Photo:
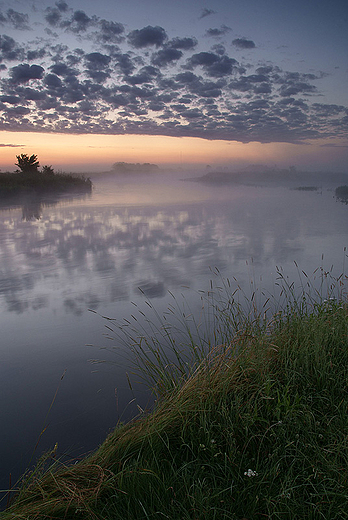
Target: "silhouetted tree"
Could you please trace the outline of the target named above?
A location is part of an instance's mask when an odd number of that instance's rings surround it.
[[[29,157],[27,154],[21,154],[16,156],[18,162],[14,164],[19,167],[20,171],[24,173],[37,173],[38,171],[39,165],[40,167],[39,162],[37,159],[37,155],[34,154]]]
[[[50,165],[51,166],[47,165],[44,165],[42,168],[42,173],[48,175],[46,174],[52,175],[54,174],[54,170],[52,166]]]

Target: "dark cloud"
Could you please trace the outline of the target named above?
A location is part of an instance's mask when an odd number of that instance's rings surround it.
[[[151,83],[155,77],[157,77],[160,73],[158,69],[152,66],[147,66],[140,69],[138,74],[132,76],[128,76],[126,79],[127,82],[133,85],[149,83]]]
[[[222,82],[203,81],[202,79],[191,72],[186,72],[178,74],[175,78],[180,89],[185,87],[192,93],[205,98],[216,98],[221,96],[224,83]]]
[[[95,69],[100,70],[108,66],[111,60],[110,56],[96,52],[92,52],[94,53],[87,54],[85,55],[85,59],[87,63],[87,65],[89,69]]]
[[[45,76],[44,83],[49,89],[54,89],[61,88],[62,86],[62,82],[60,78],[54,74],[48,74]]]
[[[0,35],[0,62],[5,61],[13,61],[22,59],[24,52],[22,48],[18,45],[12,37],[5,35]]]
[[[170,48],[163,49],[154,54],[153,53],[152,60],[151,60],[153,64],[159,67],[163,67],[168,65],[169,64],[178,60],[183,56],[183,52],[177,49],[169,47]]]
[[[213,14],[217,14],[215,13],[217,12],[211,9],[205,8],[201,10],[201,15],[199,16],[199,20],[200,19],[204,18]]]
[[[20,97],[16,96],[6,95],[2,95],[4,96],[0,96],[0,101],[4,103],[13,104],[11,105],[18,104],[20,101]]]
[[[8,21],[12,24],[15,29],[24,30],[28,30],[30,29],[29,22],[29,16],[26,14],[21,13],[17,12],[12,9],[8,9],[7,14],[6,12]]]
[[[249,40],[245,38],[236,38],[238,39],[234,39],[232,42],[233,45],[240,49],[252,49],[256,47],[255,43],[251,40]]]
[[[62,15],[60,10],[57,8],[53,8],[49,7],[44,11],[46,12],[45,19],[51,27],[58,27],[62,19]]]
[[[84,11],[80,10],[75,10],[70,20],[61,23],[62,27],[66,27],[70,31],[75,33],[79,33],[84,32],[91,26],[95,24],[95,18],[90,18]]]
[[[99,21],[99,31],[96,36],[98,41],[104,43],[119,43],[125,39],[123,35],[124,31],[124,27],[122,24],[110,21],[103,19]]]
[[[11,144],[6,144],[0,143],[0,147],[8,147],[13,148],[22,147],[25,145]]]
[[[202,66],[205,70],[208,75],[214,77],[218,77],[231,74],[233,70],[238,64],[236,60],[225,55],[221,56],[212,52],[201,52],[193,55],[187,62],[187,66],[191,68],[198,66]]]
[[[44,99],[46,96],[46,94],[35,89],[32,89],[27,87],[23,92],[23,98],[26,100],[36,101]]]
[[[196,38],[187,37],[183,38],[175,37],[177,38],[174,38],[168,42],[168,47],[169,47],[176,49],[185,50],[190,50],[194,48],[195,48],[198,43],[198,42]]]
[[[132,60],[132,59],[129,54],[124,53],[126,54],[119,53],[114,56],[114,59],[116,67],[119,68],[121,72],[127,76],[127,75],[132,74],[132,73],[136,68],[136,66]]]
[[[267,76],[260,74],[255,74],[253,75],[245,76],[241,76],[237,79],[233,81],[229,84],[230,88],[238,91],[245,92],[251,91],[257,93],[271,93],[271,87],[268,83],[268,79]]]
[[[61,0],[63,1],[57,1],[55,5],[57,6],[58,10],[62,12],[66,12],[68,9],[68,5],[65,1]]]
[[[225,54],[226,50],[225,46],[221,44],[217,44],[212,46],[211,50],[217,54],[221,55]]]
[[[275,70],[273,66],[261,66],[256,69],[256,73],[261,74],[265,74],[265,75],[269,74]],[[276,70],[278,71],[279,69],[277,68]]]
[[[128,34],[128,40],[131,45],[136,48],[141,48],[150,46],[154,45],[159,48],[166,41],[167,37],[165,30],[161,27],[157,26],[147,26],[142,29],[133,31]]]
[[[73,33],[78,34],[86,32],[88,28],[95,26],[98,22],[97,16],[90,17],[82,10],[75,10],[68,19],[67,15],[69,10],[65,2],[58,2],[55,8],[49,7],[45,9],[45,21],[52,27],[64,29]]]
[[[319,103],[313,103],[312,108],[317,114],[323,117],[337,116],[338,115],[342,112],[346,111],[346,109],[343,105],[327,104],[327,105]]]
[[[338,148],[348,148],[348,145],[341,145],[333,143],[325,143],[327,144],[318,145],[321,147]]]
[[[37,65],[22,64],[12,68],[10,72],[11,74],[11,79],[13,83],[25,83],[33,79],[42,79],[44,72],[44,68]]]
[[[73,76],[74,77],[78,74],[78,70],[68,66],[66,63],[59,62],[50,67],[50,70],[55,74],[61,76],[69,77]]]
[[[39,49],[29,50],[27,53],[26,57],[28,61],[33,61],[44,58],[45,57],[47,53],[46,48],[42,47],[44,48]]]
[[[299,94],[309,94],[317,92],[316,86],[309,82],[319,78],[313,74],[306,74],[296,73],[290,72],[292,73],[286,73],[284,77],[276,78],[277,82],[282,84],[280,88],[280,95],[286,97],[293,96]]]
[[[219,28],[221,29],[215,28],[211,28],[207,29],[206,34],[207,36],[218,37],[225,35],[227,32],[231,31],[231,28],[225,25],[223,25]]]

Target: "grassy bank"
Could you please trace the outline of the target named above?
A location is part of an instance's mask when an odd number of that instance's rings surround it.
[[[26,480],[14,503],[1,518],[8,519],[152,519],[290,519],[348,519],[348,306],[344,295],[325,300],[318,291],[314,298],[304,293],[297,299],[292,296],[292,286],[287,284],[288,294],[280,307],[271,313],[267,299],[259,311],[251,298],[248,308],[240,306],[234,294],[213,305],[212,319],[215,329],[212,339],[197,340],[196,330],[186,329],[186,350],[177,344],[168,321],[162,326],[161,335],[154,326],[152,336],[135,335],[131,329],[125,335],[132,343],[138,369],[157,393],[158,403],[153,413],[142,417],[130,424],[117,427],[95,454],[70,468],[55,460],[54,450],[38,467]],[[112,319],[109,323],[113,335],[117,331]],[[162,338],[168,341],[169,348],[164,350]]]
[[[41,193],[63,192],[71,190],[76,190],[91,191],[92,187],[92,182],[87,178],[66,173],[22,172],[11,173],[7,172],[0,172],[0,197],[8,197],[28,193]]]

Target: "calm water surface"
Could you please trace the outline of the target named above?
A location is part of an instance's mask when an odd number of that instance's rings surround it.
[[[10,472],[13,482],[38,455],[58,443],[58,454],[81,455],[98,446],[119,419],[128,420],[137,413],[137,404],[145,408],[150,395],[135,386],[132,394],[126,380],[127,364],[93,364],[89,360],[96,358],[114,361],[114,354],[98,348],[106,345],[104,319],[88,310],[121,320],[134,312],[133,302],[142,308],[149,298],[160,312],[166,308],[170,292],[195,304],[197,291],[208,289],[213,270],[216,266],[223,277],[236,278],[242,286],[248,287],[252,278],[271,291],[276,278],[276,266],[281,266],[290,277],[296,278],[295,261],[309,274],[322,264],[328,270],[332,264],[337,275],[344,269],[345,249],[348,245],[348,206],[335,200],[333,184],[315,192],[293,190],[288,187],[213,186],[167,178],[152,177],[125,179],[104,175],[93,178],[95,188],[91,196],[57,201],[26,201],[11,207],[0,207],[0,344],[1,354],[0,377],[1,404],[0,413],[0,489],[7,489]],[[40,432],[48,425],[35,450]],[[57,388],[58,392],[50,410]]]

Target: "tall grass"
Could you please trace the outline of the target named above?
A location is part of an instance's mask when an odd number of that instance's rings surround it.
[[[187,378],[191,377],[200,366],[211,362],[211,357],[215,355],[215,348],[227,349],[231,355],[230,344],[235,342],[240,335],[246,338],[269,334],[275,321],[315,313],[318,306],[330,302],[347,300],[346,276],[343,271],[338,277],[333,274],[333,265],[329,270],[319,267],[310,276],[300,269],[295,261],[297,280],[290,280],[281,267],[276,267],[276,280],[271,292],[265,290],[255,279],[252,271],[248,288],[242,288],[236,279],[224,279],[217,268],[213,270],[209,291],[198,291],[199,303],[199,310],[191,308],[184,296],[180,298],[169,292],[171,300],[163,314],[159,314],[150,300],[145,301],[146,311],[133,302],[135,312],[121,321],[103,316],[106,321],[106,337],[114,346],[110,349],[116,353],[132,352],[128,358],[134,373],[150,387],[158,398],[167,397],[169,393],[178,389]],[[239,353],[236,346],[234,356]]]
[[[135,371],[152,387],[157,397],[155,411],[129,424],[117,427],[95,454],[73,467],[50,468],[44,475],[31,476],[4,518],[153,519],[290,519],[348,519],[348,308],[346,294],[347,276],[334,277],[332,271],[318,270],[311,278],[298,269],[298,282],[292,284],[279,268],[276,296],[257,290],[252,282],[250,295],[243,292],[236,282],[222,279],[201,295],[202,318],[192,315],[175,297],[164,316],[159,316],[149,301],[149,311],[154,313],[154,318],[146,318],[143,327],[137,316],[120,324],[108,318],[108,334],[117,342],[122,340],[132,345]]]

